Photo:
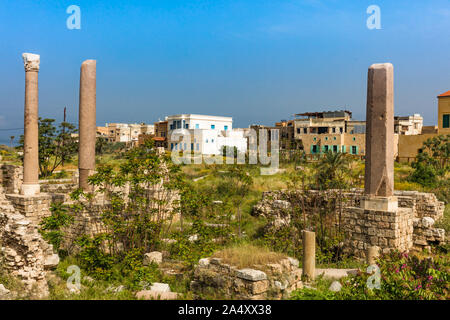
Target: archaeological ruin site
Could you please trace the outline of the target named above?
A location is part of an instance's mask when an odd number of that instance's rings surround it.
[[[366,272],[367,265],[380,265],[379,260],[395,252],[405,255],[432,251],[447,244],[445,230],[437,224],[444,219],[445,204],[434,193],[417,190],[397,190],[394,175],[394,67],[391,63],[375,64],[368,69],[367,88],[366,131],[363,185],[341,188],[330,185],[329,189],[297,187],[265,189],[248,207],[251,214],[245,215],[246,222],[242,224],[244,191],[237,192],[227,208],[224,199],[207,198],[208,221],[189,216],[189,212],[200,212],[200,197],[189,202],[183,202],[190,189],[169,185],[176,181],[170,175],[172,168],[163,148],[153,146],[156,156],[145,163],[150,173],[158,161],[165,165],[157,168],[160,176],[155,180],[135,163],[133,156],[124,157],[128,166],[122,165],[121,170],[147,180],[103,180],[100,184],[94,181],[110,174],[96,162],[96,60],[86,60],[81,64],[79,89],[78,162],[70,177],[61,179],[40,179],[38,88],[40,58],[38,54],[24,53],[25,83],[23,165],[0,162],[0,231],[1,267],[7,274],[23,283],[23,291],[17,292],[0,284],[0,299],[13,299],[25,296],[34,299],[49,299],[52,295],[51,278],[57,278],[68,295],[80,295],[86,287],[98,280],[94,272],[108,272],[109,256],[138,257],[134,261],[143,274],[150,271],[161,275],[159,280],[137,286],[116,285],[104,291],[115,295],[126,289],[137,299],[242,299],[246,300],[291,299],[293,293],[313,289],[316,280],[332,282],[330,292],[344,292],[345,280]],[[67,277],[61,276],[62,265],[77,264],[68,258],[90,254],[79,240],[81,236],[87,242],[98,239],[99,249],[93,263],[105,259],[96,270],[82,271],[80,287],[65,284]],[[141,242],[127,241],[139,233],[113,229],[111,238],[94,238],[98,235],[110,232],[116,222],[122,219],[120,215],[108,217],[118,206],[127,220],[134,215],[142,215],[139,226],[150,223],[154,231],[165,236],[150,242],[148,232]],[[41,231],[44,220],[55,216],[56,204],[68,209],[67,214],[72,220],[58,230],[58,247]],[[261,226],[252,244],[256,247],[266,238],[278,245],[261,254],[265,259],[254,258],[251,247],[236,248],[232,245],[246,238],[253,225]],[[324,266],[323,252],[330,252],[331,246],[350,261],[349,267]],[[191,183],[206,183],[208,176],[218,175],[218,180],[229,181],[225,165],[217,170],[198,175]],[[137,211],[138,199],[152,199],[144,210]],[[294,168],[302,178],[308,171],[306,162]],[[250,174],[243,173],[235,185],[229,187],[238,190]],[[281,230],[291,230],[283,253]],[[204,250],[183,260],[183,253],[198,247]],[[333,203],[333,219],[323,213]],[[199,226],[195,233],[185,235],[182,231]],[[321,229],[324,224],[334,230],[328,234]],[[326,242],[336,232],[336,243]],[[146,221],[145,210],[154,215]],[[217,221],[225,212],[231,212],[229,216]],[[240,255],[254,262],[245,264]],[[201,230],[223,230],[214,234]],[[329,261],[339,261],[336,254]],[[231,235],[237,240],[226,242]],[[85,196],[75,198],[74,192]]]

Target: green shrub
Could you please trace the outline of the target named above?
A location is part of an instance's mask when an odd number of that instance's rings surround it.
[[[343,287],[337,296],[341,299],[372,299],[395,300],[424,300],[449,299],[449,262],[440,258],[431,259],[431,258],[420,259],[416,256],[409,256],[408,254],[396,252],[392,252],[382,257],[376,262],[380,269],[381,277],[381,289],[369,289],[367,286],[367,281],[370,275],[366,273],[361,273],[343,282]]]
[[[54,249],[59,251],[64,234],[62,228],[67,226],[74,222],[74,217],[68,213],[70,207],[61,203],[52,203],[50,209],[51,215],[48,217],[44,217],[41,222],[39,232],[42,234],[43,238],[53,245]]]

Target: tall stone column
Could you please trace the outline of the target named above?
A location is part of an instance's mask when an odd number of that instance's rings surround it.
[[[365,173],[365,194],[371,196],[392,197],[394,189],[394,97],[393,74],[393,65],[388,62],[383,64],[375,64],[370,67],[368,71],[367,105],[366,114],[366,150]]]
[[[302,270],[303,276],[310,280],[315,280],[315,232],[303,230],[303,265]]]
[[[410,208],[398,207],[398,199],[394,195],[394,101],[393,78],[393,66],[389,63],[372,65],[369,69],[368,74],[366,133],[365,194],[361,199],[360,207],[345,207],[342,220],[345,232],[344,249],[347,253],[353,254],[361,258],[366,258],[369,263],[373,263],[375,257],[378,253],[386,253],[394,249],[407,252],[412,246],[413,224],[414,211]]]
[[[36,195],[40,193],[39,178],[39,165],[38,134],[38,76],[40,61],[40,56],[36,54],[26,53],[22,54],[25,70],[25,96],[24,119],[24,156],[23,183],[21,187],[20,193],[25,196]]]
[[[95,153],[96,131],[96,60],[86,60],[81,64],[80,81],[79,112],[79,157],[78,161],[79,173],[79,187],[86,191],[91,191],[91,187],[88,183],[88,177],[92,174],[95,169]]]

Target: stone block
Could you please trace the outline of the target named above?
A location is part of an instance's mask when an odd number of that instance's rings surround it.
[[[247,280],[254,281],[267,280],[267,276],[264,272],[259,270],[251,269],[246,268],[246,269],[237,270],[237,272],[236,276],[239,278]]]

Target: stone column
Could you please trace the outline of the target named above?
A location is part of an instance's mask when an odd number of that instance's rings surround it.
[[[368,71],[367,105],[366,114],[366,150],[365,173],[365,194],[371,196],[392,197],[394,189],[394,99],[393,76],[393,65],[389,63],[383,64],[375,64],[370,67]]]
[[[79,187],[86,191],[91,191],[91,187],[88,183],[88,177],[92,174],[95,169],[95,153],[96,131],[96,60],[86,60],[81,64],[80,81],[79,112],[79,158],[78,162],[79,172]]]
[[[370,246],[367,250],[367,257],[366,255],[367,262],[370,266],[371,265],[375,264],[376,260],[379,256],[380,248],[377,246]]]
[[[310,280],[315,280],[315,233],[310,231],[303,230],[303,267],[302,271],[303,275]]]
[[[20,193],[27,196],[40,194],[39,177],[39,165],[38,134],[38,76],[40,61],[40,56],[35,54],[27,53],[22,54],[25,70],[25,97],[24,120],[24,156],[23,183],[21,187]]]

